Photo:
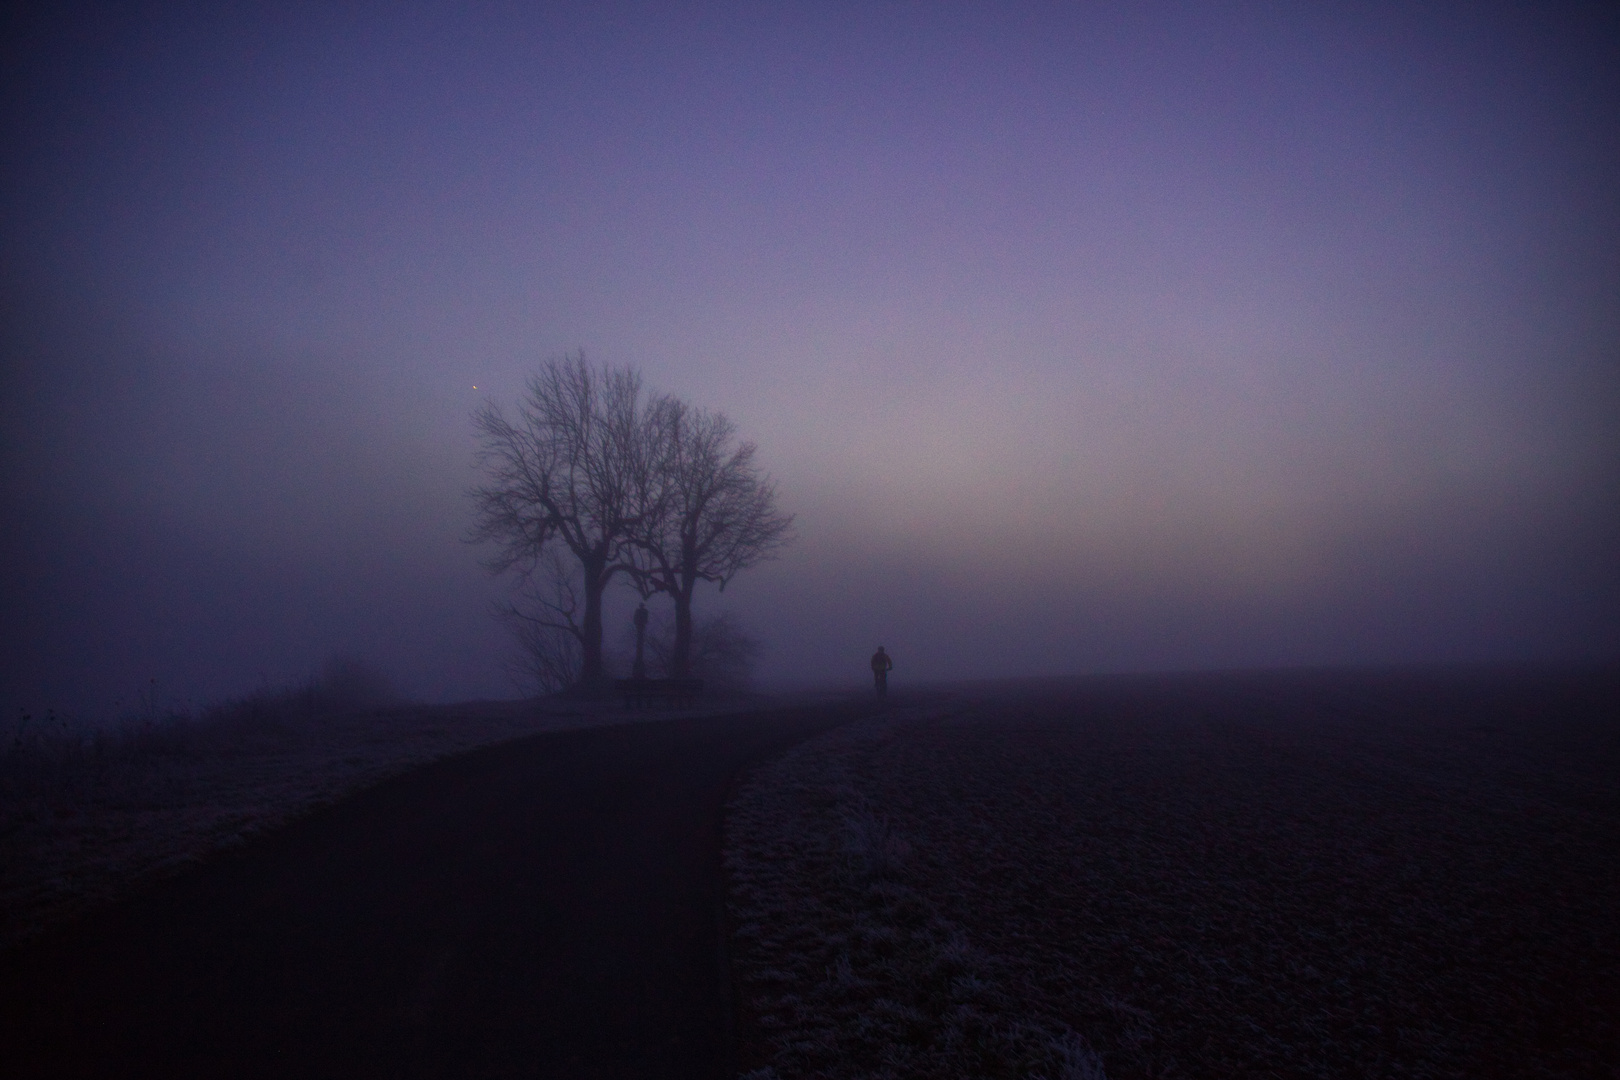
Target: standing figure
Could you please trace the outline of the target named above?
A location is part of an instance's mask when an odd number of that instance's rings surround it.
[[[887,676],[893,665],[892,660],[880,644],[871,659],[870,665],[873,673],[876,693],[880,697],[885,697],[887,690]]]

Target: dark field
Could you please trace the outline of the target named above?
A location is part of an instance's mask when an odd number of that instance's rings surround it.
[[[727,843],[742,1072],[761,1077],[1614,1077],[1620,1074],[1620,687],[1615,673],[1473,672],[1114,678],[977,688],[936,707],[898,702],[888,717],[832,731],[754,774],[731,803]]]

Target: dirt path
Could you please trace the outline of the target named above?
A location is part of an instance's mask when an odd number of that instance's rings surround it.
[[[728,786],[745,765],[851,716],[850,711],[823,707],[765,715],[694,718],[550,734],[467,754],[391,780],[34,945],[0,971],[0,1071],[9,1076],[441,1076],[716,1077],[728,1074],[730,1045],[721,934],[720,819]]]

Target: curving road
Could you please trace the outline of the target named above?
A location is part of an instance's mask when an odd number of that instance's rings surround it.
[[[731,783],[745,766],[851,717],[854,709],[823,707],[765,714],[680,719],[541,735],[443,761],[369,789],[242,850],[156,887],[8,960],[0,978],[0,1072],[7,1076],[542,1077],[720,1077],[729,1075],[730,1017],[722,931],[721,815]]]

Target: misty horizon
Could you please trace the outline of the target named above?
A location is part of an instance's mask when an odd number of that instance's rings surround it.
[[[19,22],[5,45],[0,267],[0,456],[4,469],[2,708],[110,717],[156,683],[165,705],[202,704],[307,678],[335,655],[357,657],[413,699],[438,702],[517,695],[500,662],[512,647],[489,608],[507,589],[471,543],[476,409],[515,403],[539,363],[575,351],[734,420],[796,520],[797,542],[696,603],[698,618],[728,612],[761,642],[759,686],[864,685],[878,643],[895,657],[894,683],[1164,670],[1446,663],[1611,663],[1620,658],[1620,212],[1620,29],[1611,13],[1477,8],[1238,12],[1212,7],[709,8],[675,15],[655,5],[478,13],[430,5],[258,12],[81,5]],[[605,641],[622,655],[635,593],[613,587]]]

